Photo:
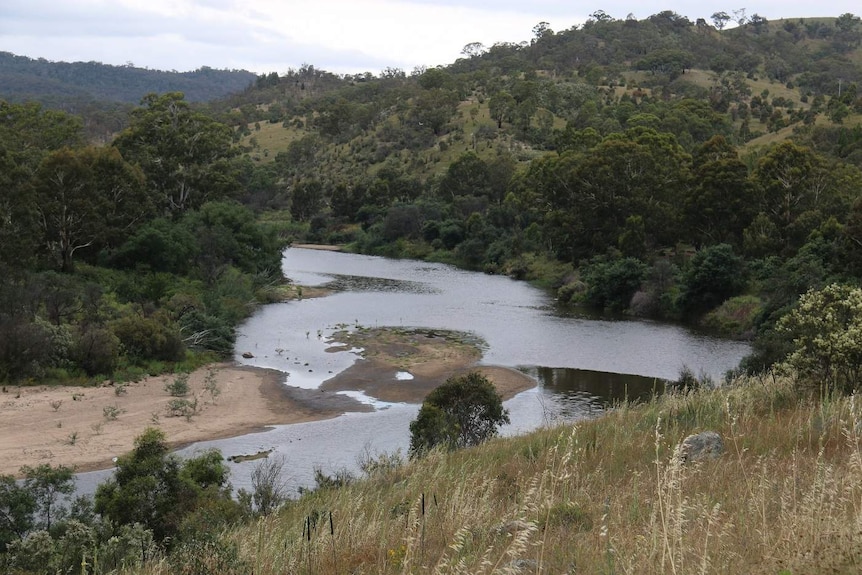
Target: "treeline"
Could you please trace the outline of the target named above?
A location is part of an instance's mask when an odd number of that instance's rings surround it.
[[[0,381],[10,385],[32,381],[84,382],[106,377],[133,377],[230,355],[235,326],[280,278],[281,239],[256,223],[254,214],[238,202],[249,172],[248,160],[239,156],[230,129],[191,109],[179,93],[160,96],[151,95],[130,115],[129,128],[108,147],[86,146],[78,119],[61,112],[43,110],[36,104],[0,104],[0,266],[4,279],[0,287]]]
[[[51,98],[77,99],[84,98],[102,102],[119,102],[135,105],[145,96],[150,93],[183,92],[190,103],[213,100],[245,89],[255,81],[256,75],[244,70],[217,70],[205,66],[191,72],[162,71],[135,67],[132,63],[125,66],[108,65],[97,62],[57,62],[0,52],[0,97],[9,101],[20,102],[26,100],[48,103]]]

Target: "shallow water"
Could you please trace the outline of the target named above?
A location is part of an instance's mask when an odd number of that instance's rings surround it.
[[[357,360],[356,352],[326,352],[333,344],[332,333],[348,328],[390,326],[462,331],[472,335],[484,345],[482,363],[516,368],[536,379],[538,386],[506,402],[512,422],[500,431],[504,435],[523,433],[543,425],[575,420],[600,413],[607,404],[626,398],[643,398],[663,389],[663,379],[675,379],[683,367],[718,380],[750,350],[746,344],[717,338],[679,326],[649,321],[595,319],[560,310],[548,293],[509,278],[459,270],[446,265],[333,252],[291,248],[285,251],[283,263],[284,274],[299,285],[328,286],[340,290],[331,296],[264,306],[240,327],[236,347],[236,362],[285,371],[288,385],[313,389]],[[419,410],[417,405],[383,403],[356,392],[351,395],[376,407],[375,412],[347,414],[331,420],[278,427],[267,432],[211,442],[201,442],[181,451],[181,455],[216,446],[225,455],[251,454],[270,449],[286,458],[290,472],[289,483],[292,488],[312,485],[315,466],[329,473],[345,468],[356,471],[359,455],[406,450],[409,443],[409,424]],[[249,488],[249,474],[256,462],[231,464],[233,486]],[[79,475],[81,491],[88,491],[108,475],[105,471]],[[242,358],[242,352],[252,352],[254,358]]]

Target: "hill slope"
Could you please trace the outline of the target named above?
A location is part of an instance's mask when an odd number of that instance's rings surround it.
[[[212,100],[246,89],[256,78],[255,74],[242,70],[217,70],[206,67],[190,72],[170,72],[138,68],[131,66],[115,66],[92,62],[52,62],[42,59],[33,59],[0,51],[0,97],[12,101],[32,100],[44,102],[87,99],[99,101],[137,104],[146,93],[184,92],[187,100],[195,102]]]

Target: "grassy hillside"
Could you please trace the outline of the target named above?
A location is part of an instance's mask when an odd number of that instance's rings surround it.
[[[851,18],[845,30],[841,17],[764,21],[751,19],[743,26],[721,31],[664,11],[642,21],[600,20],[560,32],[547,31],[527,45],[499,44],[444,68],[395,77],[336,77],[314,70],[291,71],[285,76],[260,78],[256,88],[229,100],[232,116],[257,162],[269,163],[305,134],[323,135],[312,173],[298,169],[292,177],[323,177],[324,187],[333,180],[350,181],[374,174],[381,163],[395,156],[399,164],[425,181],[446,171],[452,162],[470,149],[487,159],[505,150],[523,163],[557,148],[551,134],[567,127],[593,127],[603,134],[627,128],[630,111],[620,109],[635,104],[637,112],[649,107],[665,123],[657,128],[673,132],[688,149],[699,141],[686,143],[687,134],[666,124],[665,108],[685,99],[703,100],[730,123],[725,135],[735,145],[756,148],[793,138],[810,124],[851,127],[862,121],[859,106],[849,105],[840,119],[827,104],[838,95],[839,81],[845,91],[862,79],[860,39],[861,26]],[[425,87],[456,92],[459,102],[443,127],[431,133],[416,120],[429,100]],[[501,91],[513,94],[519,111],[501,123],[489,113],[492,98]],[[353,128],[327,132],[323,125],[331,110],[343,112]],[[366,122],[343,110],[349,106],[373,108],[374,118]],[[588,95],[573,106],[560,103],[572,89]],[[330,176],[319,174],[319,165],[326,164]],[[333,149],[349,149],[350,155],[338,155]],[[431,71],[440,78],[426,80]]]
[[[540,430],[523,437],[497,440],[478,448],[451,453],[437,453],[409,464],[385,457],[367,462],[368,478],[343,486],[322,488],[286,505],[281,511],[254,524],[218,534],[218,549],[237,551],[218,572],[293,573],[747,573],[858,573],[862,562],[862,539],[857,528],[862,517],[862,461],[859,456],[862,422],[855,397],[813,399],[797,395],[789,378],[769,376],[737,380],[723,390],[704,390],[669,395],[642,405],[621,405],[600,419]],[[684,464],[675,448],[685,436],[711,429],[722,435],[726,450],[719,459]],[[194,561],[213,567],[217,559],[211,548],[207,555],[189,550],[142,572],[170,574]]]

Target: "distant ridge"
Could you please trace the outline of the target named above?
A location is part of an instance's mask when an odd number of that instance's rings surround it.
[[[35,59],[6,52],[0,52],[0,99],[15,101],[31,100],[55,104],[64,100],[93,100],[105,102],[136,104],[147,94],[153,92],[161,93],[179,91],[184,93],[188,101],[197,102],[214,100],[244,90],[256,80],[256,74],[245,70],[221,70],[205,67],[189,72],[162,71],[126,66],[116,66],[93,62],[54,62],[43,59]]]

